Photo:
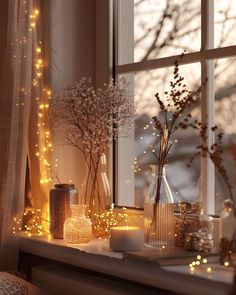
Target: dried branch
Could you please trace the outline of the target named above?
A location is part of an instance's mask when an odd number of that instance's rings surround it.
[[[159,144],[159,148],[153,151],[155,158],[156,156],[158,167],[158,174],[161,175],[163,170],[164,165],[166,164],[168,155],[173,145],[175,140],[173,136],[178,129],[186,129],[192,126],[193,123],[191,114],[187,112],[188,108],[197,103],[199,97],[199,93],[194,96],[191,91],[187,90],[186,86],[184,83],[184,79],[179,73],[179,67],[176,61],[174,69],[174,79],[170,83],[170,91],[165,92],[166,99],[166,103],[160,97],[158,92],[155,96],[158,104],[160,108],[160,112],[158,117],[154,115],[153,120],[155,129],[159,132],[160,138]],[[160,188],[161,187],[157,188],[157,193],[155,202],[158,203],[160,199]]]
[[[224,134],[223,131],[219,130],[217,126],[215,126],[211,127],[211,131],[215,133],[215,137],[216,137],[215,143],[210,146],[208,146],[208,133],[207,135],[208,129],[208,125],[205,123],[198,122],[197,119],[194,124],[193,123],[192,128],[198,131],[200,135],[201,139],[201,144],[196,147],[197,151],[195,155],[192,156],[188,165],[189,167],[192,164],[196,157],[200,155],[204,157],[209,157],[217,169],[222,178],[226,185],[229,195],[229,196],[233,203],[234,203],[234,200],[232,191],[233,187],[231,183],[225,167],[223,163],[222,152],[223,154],[223,138]],[[234,205],[234,213],[236,217],[236,210],[235,203]]]

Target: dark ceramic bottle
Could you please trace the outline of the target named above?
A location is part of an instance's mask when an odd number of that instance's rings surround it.
[[[79,203],[79,198],[78,191],[75,187],[74,184],[56,184],[54,190],[53,188],[50,192],[50,231],[52,235],[55,239],[63,239],[63,229],[64,223],[66,218],[70,217],[71,213],[70,209],[70,205],[75,205]]]

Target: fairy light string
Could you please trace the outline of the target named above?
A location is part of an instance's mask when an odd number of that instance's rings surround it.
[[[38,159],[39,163],[39,183],[46,195],[47,194],[52,181],[51,160],[51,154],[53,151],[53,147],[50,129],[49,113],[50,103],[52,92],[50,88],[44,86],[46,81],[44,73],[46,68],[46,64],[44,61],[44,47],[42,42],[39,38],[40,26],[40,9],[34,4],[38,3],[34,0],[33,4],[29,1],[26,0],[21,3],[25,8],[25,17],[23,20],[28,26],[28,27],[26,36],[22,36],[22,40],[15,40],[23,50],[23,46],[27,46],[27,42],[32,42],[32,83],[31,87],[28,91],[34,99],[37,107],[36,130],[35,155]],[[31,210],[26,210],[22,218],[15,217],[13,220],[12,229],[13,234],[23,230],[29,236],[33,233],[42,234],[45,226],[48,222],[46,213],[46,219],[42,219],[43,212],[39,209],[35,209]],[[27,90],[23,86],[22,91],[27,93]],[[30,216],[32,214],[32,218],[25,218]],[[14,55],[14,60],[18,57]],[[24,58],[28,58],[25,54]],[[27,219],[29,220],[25,223]]]
[[[112,204],[109,210],[105,211],[104,213],[98,214],[95,213],[92,221],[93,231],[93,236],[97,238],[99,238],[108,239],[110,234],[110,227],[115,226],[127,224],[128,219],[127,221],[128,216],[126,208],[124,206],[118,213],[114,208],[114,204]]]
[[[36,234],[41,235],[45,233],[49,233],[50,232],[45,230],[45,229],[49,222],[49,221],[42,218],[42,214],[41,209],[34,209],[30,210],[25,210],[24,215],[23,213],[23,218],[15,218],[13,219],[12,228],[12,233],[15,234],[19,233],[23,231],[25,232],[28,237],[32,236],[32,234]],[[23,225],[22,227],[22,223],[26,223]]]
[[[193,273],[199,270],[205,272],[209,274],[213,272],[214,271],[214,267],[212,267],[209,263],[208,259],[204,257],[202,257],[199,253],[196,257],[196,259],[191,262],[188,266],[190,272]],[[230,264],[227,260],[222,267],[228,268],[230,265]]]
[[[32,85],[35,89],[34,88],[34,92],[39,95],[36,95],[35,100],[38,106],[37,115],[37,142],[35,146],[36,150],[35,154],[38,158],[40,167],[40,185],[47,185],[52,182],[51,169],[51,152],[53,151],[53,147],[49,125],[49,117],[48,115],[52,93],[50,89],[44,87],[45,82],[44,75],[45,66],[44,61],[43,46],[42,41],[37,41],[33,43],[34,48],[33,71]],[[40,12],[38,8],[34,9],[32,14],[29,15],[30,21],[31,19],[29,30],[35,35],[33,40],[37,40],[37,33],[39,30],[39,18]]]

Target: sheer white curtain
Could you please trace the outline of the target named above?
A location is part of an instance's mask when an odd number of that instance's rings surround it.
[[[83,1],[73,0],[0,0],[0,247],[9,249],[14,247],[11,232],[12,221],[15,216],[21,217],[24,210],[26,193],[25,184],[27,161],[27,156],[30,168],[30,190],[31,202],[34,207],[43,210],[43,217],[48,218],[48,201],[49,189],[53,185],[47,182],[51,174],[52,163],[51,158],[52,151],[49,147],[51,143],[50,130],[47,107],[50,103],[50,85],[48,77],[50,74],[52,93],[59,93],[66,82],[76,81],[85,76],[94,78],[95,72],[95,0],[89,0]],[[84,165],[78,152],[69,147],[56,146],[54,150],[54,159],[58,157],[59,167],[58,172],[61,182],[67,182],[71,179],[78,187],[84,176]],[[50,51],[50,64],[48,58],[48,51]]]
[[[1,44],[0,65],[0,133],[0,169],[1,173],[0,186],[0,235],[1,247],[13,251],[9,257],[9,261],[8,266],[13,266],[14,258],[14,245],[11,233],[12,231],[12,223],[14,216],[22,216],[25,204],[25,193],[26,174],[27,156],[31,159],[30,163],[37,177],[36,181],[39,185],[40,165],[34,165],[36,162],[32,155],[36,145],[42,144],[43,138],[39,141],[40,136],[32,137],[32,133],[41,135],[37,128],[37,117],[36,119],[38,105],[36,105],[35,99],[40,100],[45,99],[42,95],[41,91],[44,83],[42,72],[41,75],[35,76],[39,71],[36,72],[35,65],[37,48],[41,42],[39,39],[40,31],[36,18],[39,11],[34,12],[38,5],[37,1],[29,0],[1,0],[0,13],[1,24],[0,29]],[[46,192],[39,191],[37,198],[45,202]]]

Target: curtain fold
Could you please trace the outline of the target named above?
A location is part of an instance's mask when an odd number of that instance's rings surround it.
[[[25,205],[25,197],[30,196],[29,192],[26,193],[26,181],[27,159],[29,159],[30,167],[29,177],[32,183],[32,175],[34,176],[33,181],[35,186],[39,188],[32,197],[36,199],[37,206],[42,208],[47,202],[47,198],[49,187],[48,185],[42,187],[40,180],[47,172],[47,178],[50,171],[49,167],[42,161],[39,165],[39,160],[36,156],[36,150],[42,151],[46,154],[44,150],[48,144],[49,139],[47,133],[49,129],[47,115],[40,122],[39,113],[40,105],[48,103],[49,96],[48,91],[45,87],[44,66],[42,62],[43,56],[42,49],[43,49],[41,37],[42,33],[39,21],[39,5],[38,1],[30,0],[1,0],[0,8],[0,19],[2,20],[0,28],[0,37],[1,41],[0,54],[0,149],[0,172],[1,176],[0,183],[0,237],[1,247],[10,250],[8,267],[15,267],[16,261],[14,239],[12,239],[12,222],[14,217],[22,217]]]

